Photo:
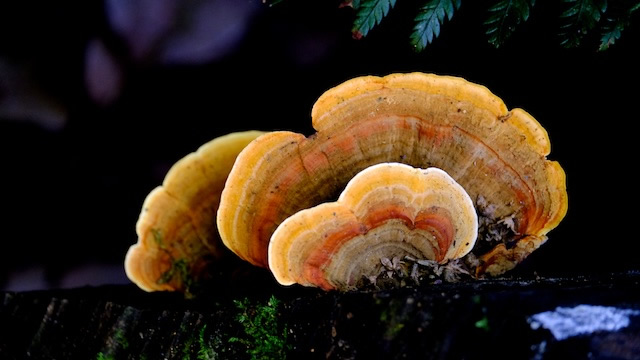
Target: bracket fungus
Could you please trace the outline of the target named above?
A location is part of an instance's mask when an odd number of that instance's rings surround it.
[[[545,159],[551,150],[547,131],[531,116],[521,109],[508,110],[504,103],[486,88],[460,78],[417,73],[380,77],[368,76],[352,79],[324,93],[316,102],[312,111],[312,123],[317,132],[309,137],[297,133],[282,131],[268,133],[256,139],[240,153],[223,190],[217,217],[217,223],[223,243],[240,257],[258,266],[268,267],[268,248],[272,234],[283,221],[297,212],[336,198],[354,176],[369,166],[385,162],[399,162],[419,168],[435,167],[443,170],[465,189],[473,201],[479,216],[479,230],[476,245],[466,258],[470,271],[476,276],[501,274],[512,268],[546,241],[548,232],[559,224],[567,211],[567,197],[564,171],[557,162]]]
[[[217,138],[203,145],[196,151],[179,160],[168,172],[162,185],[154,189],[146,198],[136,227],[138,242],[129,248],[125,260],[125,270],[128,277],[141,288],[147,291],[164,290],[178,290],[188,292],[192,282],[206,275],[207,266],[212,260],[221,257],[222,250],[215,222],[215,218],[223,186],[237,156],[247,144],[263,133],[258,131],[234,133]]]
[[[359,173],[349,182],[337,201],[326,203],[297,212],[278,226],[271,239],[269,247],[269,266],[277,281],[284,285],[298,283],[308,286],[317,286],[326,290],[337,289],[344,290],[356,288],[361,280],[377,276],[385,269],[381,259],[401,259],[408,257],[432,260],[442,264],[465,255],[473,248],[478,233],[478,221],[473,202],[464,189],[445,172],[437,168],[419,169],[399,163],[382,163],[368,168]]]

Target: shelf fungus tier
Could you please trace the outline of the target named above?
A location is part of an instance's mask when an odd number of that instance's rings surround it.
[[[275,231],[269,245],[269,266],[277,281],[284,285],[298,284],[321,287],[326,290],[346,290],[360,288],[364,279],[374,279],[385,270],[382,259],[426,259],[442,264],[465,255],[474,247],[478,230],[478,221],[473,202],[464,189],[442,170],[436,168],[418,169],[399,163],[382,163],[368,168],[357,174],[348,184],[338,200],[300,211],[285,220]]]
[[[130,280],[146,291],[167,290],[189,291],[190,286],[207,274],[206,270],[211,261],[220,257],[223,251],[215,221],[216,213],[224,184],[238,154],[250,142],[263,133],[255,130],[227,135],[214,139],[180,160],[169,170],[162,185],[154,189],[146,198],[136,226],[138,242],[130,247],[125,259],[125,271]]]
[[[372,165],[385,162],[398,162],[421,168],[436,167],[445,171],[462,186],[473,200],[479,219],[478,241],[465,261],[475,276],[500,274],[512,268],[547,240],[548,232],[559,224],[567,211],[567,197],[564,172],[558,163],[545,159],[551,150],[547,131],[531,116],[521,109],[508,110],[504,103],[486,88],[459,78],[418,73],[377,77],[369,76],[352,79],[324,93],[317,101],[312,110],[312,123],[317,132],[309,137],[291,132],[274,132],[263,135],[242,151],[232,170],[222,195],[217,221],[223,242],[240,257],[256,265],[268,267],[267,252],[271,235],[286,218],[301,210],[336,199],[348,182],[359,172]]]

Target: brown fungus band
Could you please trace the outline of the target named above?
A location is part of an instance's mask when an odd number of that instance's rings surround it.
[[[299,212],[286,219],[274,232],[269,247],[269,266],[277,281],[285,285],[298,284],[321,287],[326,290],[334,289],[345,290],[357,288],[362,279],[368,279],[380,273],[383,266],[380,259],[403,258],[407,257],[432,260],[442,264],[465,255],[473,248],[478,233],[478,220],[472,200],[462,187],[443,171],[437,168],[417,169],[398,163],[384,163],[369,167],[356,175],[348,184],[336,202],[325,203]]]
[[[280,131],[266,134],[258,138],[240,153],[222,193],[217,222],[223,243],[240,257],[258,266],[268,267],[267,251],[272,234],[283,221],[297,212],[334,199],[357,173],[370,166],[385,162],[398,162],[421,168],[436,167],[443,170],[464,188],[474,202],[480,218],[479,240],[472,251],[475,261],[469,263],[475,276],[500,274],[512,268],[546,241],[548,232],[559,224],[568,209],[564,172],[557,162],[546,160],[551,148],[547,132],[534,118],[521,109],[508,110],[502,101],[486,88],[460,78],[417,73],[379,77],[367,76],[350,80],[328,91],[319,98],[312,110],[312,123],[317,132],[309,137],[296,133]]]

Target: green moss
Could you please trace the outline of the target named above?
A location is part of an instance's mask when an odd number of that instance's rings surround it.
[[[252,360],[273,359],[285,359],[288,351],[291,347],[287,343],[288,330],[286,324],[278,324],[278,309],[281,302],[277,299],[273,295],[265,305],[258,304],[253,307],[247,298],[242,301],[234,301],[236,307],[239,311],[236,317],[236,321],[242,325],[245,333],[243,337],[234,337],[230,338],[230,342],[236,342],[245,345],[247,349],[247,353]]]
[[[191,284],[191,278],[189,274],[189,267],[185,259],[177,259],[172,262],[171,266],[168,270],[164,272],[158,281],[158,284],[165,284],[171,281],[176,276],[181,280],[184,286],[188,288]]]
[[[190,337],[190,338],[186,340],[182,349],[182,360],[190,360],[191,358],[192,349],[191,349],[194,342],[194,341],[193,337]]]
[[[387,328],[387,330],[385,334],[385,338],[390,339],[391,339],[395,338],[404,327],[405,325],[402,323],[395,323],[393,324]]]
[[[130,346],[123,330],[119,328],[115,330],[108,346],[108,351],[103,352],[103,351],[99,352],[96,356],[96,360],[114,360],[114,352],[118,352],[118,348],[122,350],[125,350]]]
[[[475,327],[479,329],[481,329],[485,331],[490,331],[488,319],[485,314],[485,316],[483,318],[475,322]]]
[[[204,325],[200,330],[198,339],[199,349],[197,355],[197,360],[212,360],[216,359],[218,355],[213,346],[207,341],[205,337],[205,333],[207,325]]]
[[[159,248],[164,250],[166,248],[164,244],[162,235],[161,230],[156,228],[152,228],[151,230],[154,240]]]
[[[392,340],[398,336],[400,332],[404,329],[405,323],[408,319],[401,301],[391,300],[388,304],[384,305],[381,301],[380,305],[384,306],[380,313],[379,321],[385,328],[384,337],[387,340]]]
[[[114,359],[113,355],[106,355],[102,352],[99,352],[96,357],[96,360],[114,360]]]
[[[164,242],[161,230],[153,227],[151,230],[155,242],[160,250],[161,250],[168,255],[171,261],[171,265],[169,269],[163,273],[157,281],[158,284],[166,284],[177,278],[183,286],[185,292],[185,296],[189,298],[193,296],[195,282],[191,274],[191,268],[188,260],[183,258],[177,259],[174,258],[167,248]]]
[[[472,298],[473,303],[479,307],[482,313],[482,318],[481,318],[477,321],[474,324],[475,328],[480,329],[484,331],[488,331],[490,330],[488,318],[486,314],[487,310],[485,306],[482,305],[484,301],[483,302],[483,298],[479,295],[474,295]]]
[[[117,329],[114,335],[114,339],[117,344],[123,349],[127,349],[129,345],[129,344],[126,338],[122,329]]]

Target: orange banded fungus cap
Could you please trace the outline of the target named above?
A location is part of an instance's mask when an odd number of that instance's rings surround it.
[[[508,110],[504,103],[485,87],[454,77],[416,73],[380,77],[368,76],[352,79],[324,93],[317,101],[312,110],[312,123],[317,132],[309,137],[296,133],[280,131],[263,135],[242,151],[230,174],[221,198],[217,221],[223,243],[240,257],[258,266],[268,267],[267,251],[272,234],[285,219],[299,211],[336,198],[353,176],[369,166],[385,162],[398,162],[421,168],[436,167],[443,170],[465,189],[474,202],[479,218],[478,240],[472,252],[479,261],[473,261],[472,270],[477,277],[486,274],[497,275],[510,269],[546,241],[548,232],[559,224],[567,211],[567,197],[564,171],[557,162],[545,159],[551,150],[547,131],[531,116],[521,109]]]
[[[382,163],[368,168],[357,174],[348,184],[336,202],[325,203],[299,212],[286,219],[274,232],[269,247],[269,266],[277,281],[284,285],[298,284],[321,287],[326,290],[336,289],[345,290],[357,288],[360,281],[380,274],[382,268],[381,259],[403,258],[408,255],[413,258],[433,260],[442,263],[465,256],[473,247],[478,233],[478,221],[473,202],[464,189],[442,170],[436,168],[418,169],[399,163]]]

